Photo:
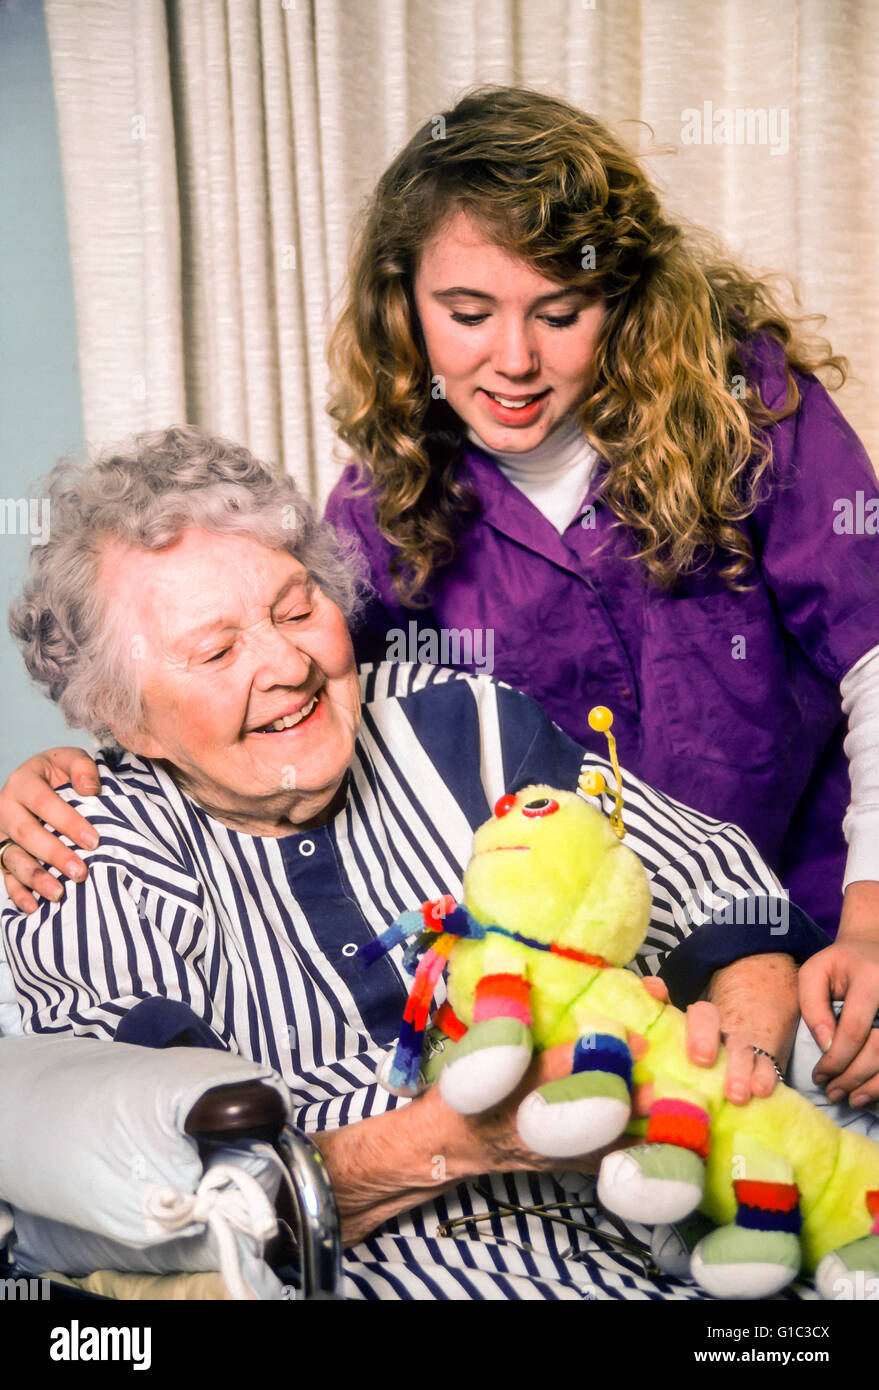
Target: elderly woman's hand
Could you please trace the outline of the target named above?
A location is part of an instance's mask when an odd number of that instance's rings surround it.
[[[432,1103],[449,1112],[445,1124],[451,1161],[456,1168],[469,1168],[469,1175],[516,1170],[535,1171],[556,1171],[561,1168],[597,1175],[603,1157],[610,1151],[640,1142],[636,1137],[621,1135],[610,1144],[573,1159],[564,1160],[535,1153],[526,1147],[519,1135],[516,1120],[519,1105],[529,1093],[546,1084],[571,1075],[575,1045],[568,1042],[537,1054],[518,1088],[497,1107],[480,1114],[464,1116],[450,1110],[441,1099],[438,1088],[431,1088],[420,1101],[432,1097]],[[632,1101],[632,1114],[644,1118],[649,1112],[651,1087],[635,1087]],[[633,1057],[641,1056],[648,1045],[640,1035],[630,1033],[627,1040]]]
[[[718,970],[711,979],[708,996],[717,1013],[717,1018],[730,1058],[725,1089],[726,1098],[734,1103],[744,1103],[753,1096],[765,1096],[773,1090],[777,1080],[773,1059],[785,1070],[799,1021],[798,972],[796,963],[791,955],[779,952],[741,958]],[[691,1025],[691,1035],[695,1040],[703,1027],[713,1031],[716,1022],[702,1013],[709,1005],[692,1005],[690,1013],[700,1012]],[[710,1065],[716,1051],[704,1035],[700,1038],[702,1055],[691,1054],[693,1059]],[[753,1046],[763,1049],[763,1053],[754,1053]]]
[[[340,1217],[344,1246],[354,1245],[391,1218],[441,1194],[460,1182],[491,1172],[556,1170],[560,1168],[596,1174],[605,1152],[638,1142],[635,1138],[621,1137],[611,1145],[579,1159],[561,1161],[533,1153],[524,1146],[517,1132],[516,1115],[520,1102],[530,1090],[571,1073],[573,1043],[552,1048],[536,1056],[520,1086],[499,1106],[483,1115],[464,1116],[451,1109],[441,1097],[438,1086],[431,1086],[409,1104],[314,1137],[327,1162]],[[636,1095],[635,1113],[644,1113]]]
[[[515,1120],[519,1104],[531,1090],[570,1074],[573,1062],[573,1044],[564,1044],[538,1054],[519,1088],[498,1108],[483,1115],[459,1117],[477,1144],[484,1147],[484,1159],[494,1159],[492,1166],[498,1171],[520,1168],[526,1170],[559,1169],[559,1158],[548,1159],[527,1149],[519,1138]],[[740,1033],[722,1034],[720,1009],[709,1001],[701,1001],[688,1008],[686,1019],[686,1047],[689,1060],[696,1065],[711,1067],[716,1060],[722,1042],[727,1047],[728,1065],[725,1092],[727,1099],[736,1104],[744,1104],[754,1096],[764,1096],[772,1093],[777,1079],[774,1067],[768,1057],[755,1053],[752,1044]],[[622,1136],[608,1146],[594,1151],[565,1166],[596,1174],[605,1153],[640,1141],[633,1137]],[[641,1118],[648,1116],[652,1099],[652,1085],[633,1088],[632,1115]],[[646,990],[661,1002],[668,1002],[668,991],[661,979],[647,977],[642,982]],[[627,1041],[634,1060],[644,1055],[648,1047],[647,1039],[637,1033],[629,1033]]]
[[[386,1220],[442,1193],[459,1182],[488,1172],[558,1170],[561,1161],[531,1152],[519,1137],[515,1115],[522,1100],[532,1089],[570,1074],[573,1060],[573,1043],[555,1047],[537,1055],[519,1087],[499,1106],[481,1115],[464,1116],[452,1110],[443,1100],[437,1086],[431,1086],[410,1104],[315,1137],[327,1160],[342,1221],[344,1244],[354,1245]],[[742,1103],[753,1094],[769,1094],[775,1085],[775,1071],[765,1057],[756,1059],[750,1044],[737,1037],[727,1038],[730,1066],[727,1088],[734,1103]],[[696,1065],[712,1066],[721,1043],[721,1012],[712,1003],[693,1005],[687,1015],[687,1052]],[[564,1163],[564,1168],[596,1175],[605,1153],[640,1142],[633,1136],[620,1136],[610,1145]],[[632,1109],[639,1118],[648,1115],[652,1097],[651,1086],[635,1087]],[[663,1002],[669,997],[662,980],[647,977],[643,987]],[[646,1050],[647,1040],[631,1032],[627,1042],[636,1060]]]
[[[755,1045],[771,1041],[786,1058],[786,1043],[761,1035],[760,1043],[747,1027],[743,1028],[741,1018],[736,1015],[729,1016],[727,1032],[723,1030],[724,1021],[718,1004],[705,999],[689,1006],[686,1015],[686,1047],[689,1060],[696,1065],[710,1067],[715,1063],[722,1044],[727,1050],[727,1071],[724,1088],[726,1099],[734,1104],[745,1104],[754,1096],[758,1097],[770,1095],[778,1082],[770,1050],[755,1052]],[[659,978],[646,978],[643,982],[646,989],[657,998],[667,1001],[669,992]],[[724,974],[719,971],[712,983],[712,989],[723,1000]]]
[[[97,795],[101,789],[97,765],[82,749],[71,747],[61,747],[33,756],[12,773],[0,792],[0,840],[14,841],[2,853],[5,885],[11,899],[22,912],[31,913],[37,909],[37,901],[30,889],[54,901],[60,900],[64,889],[45,867],[51,865],[70,878],[82,880],[87,872],[85,863],[44,827],[44,821],[83,849],[94,849],[100,841],[97,832],[79,813],[55,793],[54,789],[69,783],[82,796]]]

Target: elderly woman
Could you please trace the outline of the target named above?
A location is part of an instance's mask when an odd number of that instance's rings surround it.
[[[466,1119],[449,1110],[433,1087],[404,1104],[377,1085],[376,1068],[396,1034],[407,985],[393,957],[364,972],[355,954],[404,910],[446,892],[459,894],[473,834],[500,795],[533,781],[575,788],[585,755],[528,697],[480,676],[388,663],[356,671],[346,620],[358,611],[357,569],[290,482],[239,448],[182,428],[140,438],[134,453],[109,456],[85,470],[61,467],[51,479],[52,539],[32,554],[32,577],[11,618],[29,668],[72,722],[92,729],[102,741],[100,796],[61,792],[73,818],[79,806],[101,836],[80,882],[65,881],[29,915],[10,903],[2,914],[2,932],[28,1032],[62,1031],[162,1045],[182,1039],[228,1048],[272,1064],[289,1083],[302,1127],[319,1133],[343,1214],[348,1295],[375,1298],[624,1297],[657,1291],[630,1254],[585,1230],[565,1230],[570,1259],[530,1207],[582,1198],[592,1159],[557,1177],[515,1137],[515,1102],[485,1119]],[[794,962],[822,944],[818,930],[791,905],[784,935],[770,926],[693,925],[689,909],[716,894],[777,897],[778,885],[743,833],[694,813],[627,778],[627,837],[650,874],[654,911],[638,968],[648,976],[663,967],[676,1002],[686,1003],[708,986],[731,1040],[730,1100],[772,1088],[773,1068],[763,1055],[752,1070],[752,1043],[784,1059],[796,1019]],[[717,1012],[706,1002],[692,1010],[691,1055],[710,1064],[717,1047]],[[570,1061],[560,1048],[536,1062],[526,1084],[561,1074]],[[446,1224],[484,1211],[497,1214],[475,1226]],[[695,1292],[669,1279],[658,1286],[670,1297]]]

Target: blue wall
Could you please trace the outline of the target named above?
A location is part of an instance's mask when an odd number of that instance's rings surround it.
[[[14,0],[0,8],[0,343],[0,680],[0,784],[24,757],[55,744],[80,742],[83,736],[67,729],[59,712],[28,679],[20,656],[7,631],[6,612],[23,579],[30,543],[27,535],[11,534],[4,500],[23,498],[63,453],[81,454],[83,440],[73,298],[51,76],[42,5],[36,0]]]

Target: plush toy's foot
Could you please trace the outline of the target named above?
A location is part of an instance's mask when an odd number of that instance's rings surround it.
[[[529,1029],[518,1020],[496,1016],[474,1024],[455,1045],[452,1059],[442,1067],[439,1076],[439,1091],[449,1106],[462,1114],[480,1113],[506,1098],[522,1079],[531,1061],[533,1046]]]
[[[517,1111],[517,1127],[521,1140],[533,1151],[549,1157],[572,1157],[586,1154],[611,1142],[625,1129],[630,1117],[630,1098],[625,1082],[616,1074],[584,1071],[548,1083],[526,1096]]]
[[[732,1223],[714,1230],[698,1244],[691,1257],[691,1274],[698,1284],[714,1297],[724,1299],[757,1299],[771,1296],[779,1292],[795,1279],[801,1264],[801,1251],[798,1237],[788,1232],[747,1229]]]
[[[668,1144],[643,1144],[607,1155],[602,1162],[599,1174],[598,1198],[606,1208],[626,1220],[632,1220],[651,1225],[675,1222],[690,1214],[702,1201],[704,1186],[704,1164],[697,1154],[690,1150]]]
[[[691,1258],[693,1251],[699,1243],[713,1228],[713,1223],[698,1210],[676,1223],[658,1225],[653,1229],[651,1241],[651,1254],[657,1266],[662,1273],[685,1281],[691,1278]]]
[[[870,1235],[829,1253],[820,1261],[815,1273],[815,1286],[822,1298],[831,1301],[856,1301],[879,1300],[879,1235]]]
[[[378,1065],[375,1078],[383,1088],[393,1095],[408,1098],[421,1094],[425,1089],[436,1081],[443,1067],[450,1060],[455,1044],[440,1028],[430,1027],[426,1033],[423,1057],[417,1086],[399,1086],[392,1083],[390,1077],[395,1055],[394,1049],[384,1055]]]

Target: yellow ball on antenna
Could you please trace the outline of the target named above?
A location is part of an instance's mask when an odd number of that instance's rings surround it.
[[[580,779],[580,785],[585,792],[590,795],[599,795],[606,787],[606,781],[603,775],[597,771],[589,771],[584,773]]]
[[[591,709],[588,716],[588,723],[593,730],[599,732],[606,732],[611,728],[613,721],[613,714],[606,706],[596,706]]]

